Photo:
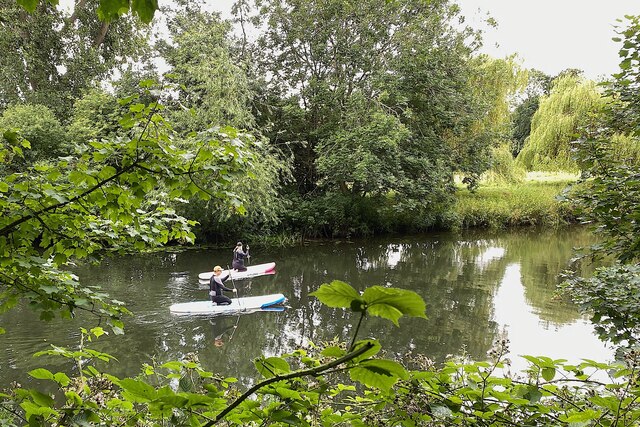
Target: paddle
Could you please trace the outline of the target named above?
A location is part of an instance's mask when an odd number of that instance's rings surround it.
[[[228,265],[227,264],[227,269],[229,272],[229,276],[231,279],[234,290],[235,290],[236,296],[238,300],[238,306],[240,307],[241,311],[245,311],[244,310],[241,305],[241,301],[239,295],[239,293],[235,285],[235,282],[231,273],[232,270],[230,269]]]

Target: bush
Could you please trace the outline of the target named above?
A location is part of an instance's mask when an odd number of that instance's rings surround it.
[[[529,182],[519,184],[495,186],[482,186],[474,193],[464,189],[458,192],[457,202],[447,227],[453,229],[463,229],[475,227],[502,228],[501,227],[540,225],[556,226],[574,221],[575,219],[572,206],[568,203],[559,201],[557,197],[569,183],[564,181],[548,182]]]
[[[24,165],[31,164],[37,161],[55,158],[61,155],[69,153],[70,147],[66,140],[66,134],[65,130],[53,113],[48,107],[41,105],[24,104],[11,106],[6,109],[0,117],[0,128],[6,128],[19,131],[20,135],[28,141],[31,146],[31,150],[24,150]]]

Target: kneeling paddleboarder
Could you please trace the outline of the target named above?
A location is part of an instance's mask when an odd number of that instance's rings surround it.
[[[223,291],[237,292],[236,288],[232,289],[228,288],[223,283],[230,278],[230,274],[225,275],[227,276],[222,277],[222,266],[215,266],[213,270],[213,274],[210,280],[209,286],[210,290],[211,301],[220,305],[227,305],[231,304],[231,299],[224,295]]]

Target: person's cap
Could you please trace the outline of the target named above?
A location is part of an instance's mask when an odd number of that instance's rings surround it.
[[[214,267],[213,270],[214,272],[221,271],[222,271],[222,267],[218,265]]]

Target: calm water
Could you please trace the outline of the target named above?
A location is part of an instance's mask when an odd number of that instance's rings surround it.
[[[159,363],[180,358],[187,353],[196,351],[204,368],[249,381],[256,377],[251,360],[261,354],[274,355],[285,353],[311,341],[317,343],[337,337],[348,340],[356,319],[346,312],[325,307],[309,294],[322,284],[337,279],[345,281],[359,290],[371,285],[385,285],[414,290],[426,300],[428,319],[400,319],[400,328],[374,317],[365,321],[361,337],[372,336],[380,339],[384,348],[400,356],[411,350],[441,362],[447,355],[465,352],[475,359],[483,359],[496,339],[504,335],[509,339],[515,369],[525,366],[516,354],[547,355],[556,358],[610,360],[612,352],[594,336],[591,325],[570,305],[553,299],[557,274],[566,267],[573,247],[587,244],[591,238],[582,228],[557,231],[528,231],[489,233],[441,234],[307,245],[303,247],[265,252],[253,249],[251,263],[275,261],[277,274],[236,282],[241,296],[282,293],[289,299],[288,308],[282,312],[261,312],[236,316],[200,317],[178,317],[170,314],[168,308],[172,303],[207,299],[208,289],[198,284],[197,273],[211,270],[214,264],[229,265],[231,250],[189,250],[182,252],[112,258],[97,266],[82,268],[77,272],[84,283],[102,286],[112,297],[124,302],[135,315],[126,320],[126,335],[102,338],[91,345],[117,357],[118,361],[109,366],[109,372],[119,376],[136,375],[144,363]],[[0,316],[0,324],[8,330],[0,339],[0,388],[13,380],[28,382],[22,372],[41,366],[54,371],[72,369],[64,360],[49,357],[33,358],[32,354],[54,345],[76,347],[79,341],[79,327],[94,327],[93,319],[82,315],[71,321],[57,320],[43,324],[28,308],[20,308]],[[215,337],[221,337],[225,345],[214,346]]]

